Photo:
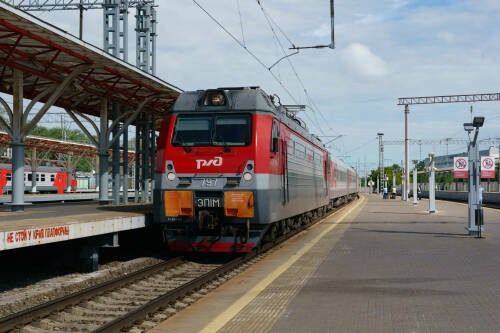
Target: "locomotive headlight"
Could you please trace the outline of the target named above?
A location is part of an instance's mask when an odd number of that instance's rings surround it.
[[[176,176],[175,173],[171,172],[167,174],[167,178],[170,182],[171,181],[175,180]]]
[[[221,106],[226,104],[226,102],[224,94],[220,91],[210,91],[206,93],[204,105],[215,106]]]
[[[244,172],[243,179],[246,181],[251,181],[253,177],[253,175],[251,173],[247,172],[245,174]]]

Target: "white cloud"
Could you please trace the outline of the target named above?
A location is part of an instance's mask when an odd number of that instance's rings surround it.
[[[349,71],[359,76],[368,77],[381,77],[388,74],[387,66],[383,59],[374,54],[367,46],[359,43],[353,43],[340,51],[340,59]]]

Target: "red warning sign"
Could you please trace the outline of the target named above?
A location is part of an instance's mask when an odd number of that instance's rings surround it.
[[[464,178],[468,178],[468,161],[467,157],[454,157],[454,178],[457,179]]]
[[[488,156],[484,156],[482,157],[481,158],[481,178],[495,178],[495,158],[493,157]]]

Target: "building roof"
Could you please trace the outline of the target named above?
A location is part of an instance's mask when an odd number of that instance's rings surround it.
[[[161,118],[168,111],[182,90],[175,86],[137,68],[132,65],[109,54],[97,47],[85,42],[66,32],[25,12],[0,1],[0,91],[12,95],[13,77],[13,69],[20,69],[24,74],[24,98],[32,99],[46,89],[60,84],[68,73],[81,66],[89,66],[89,68],[79,75],[71,86],[69,86],[54,105],[65,108],[80,102],[75,109],[80,112],[96,116],[100,115],[100,100],[104,97],[110,100],[132,108],[137,106],[148,97],[155,96],[144,110]],[[42,103],[47,98],[41,98]]]

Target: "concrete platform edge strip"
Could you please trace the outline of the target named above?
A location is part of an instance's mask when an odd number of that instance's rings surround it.
[[[308,243],[277,268],[264,279],[262,280],[245,294],[238,299],[232,306],[215,318],[200,332],[203,333],[215,332],[219,330],[236,315],[262,291],[284,272],[288,269],[298,260],[312,248],[328,233],[333,229],[366,200],[363,196],[357,203],[352,206],[339,218],[311,241]]]
[[[67,224],[63,224],[54,226],[43,226],[36,228],[29,228],[0,232],[0,251],[44,244],[100,235],[145,227],[145,216],[135,216],[133,217],[124,217],[97,221]]]

